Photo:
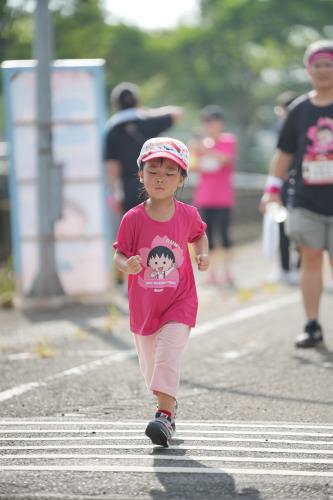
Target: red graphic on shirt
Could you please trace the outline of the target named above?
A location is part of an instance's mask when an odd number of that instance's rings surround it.
[[[333,155],[333,120],[328,117],[323,117],[318,120],[317,124],[309,128],[307,135],[307,137],[311,140],[312,144],[307,147],[307,154],[322,154],[326,155],[332,153]]]
[[[152,242],[151,248],[144,248],[139,251],[139,253],[142,259],[142,264],[145,268],[143,278],[139,276],[138,283],[144,288],[153,288],[156,290],[161,291],[166,287],[177,288],[179,281],[179,275],[178,268],[183,264],[184,258],[183,252],[177,243],[173,241],[166,236],[156,236]]]
[[[307,137],[312,142],[306,148],[306,152],[303,158],[302,167],[302,173],[304,184],[313,184],[317,185],[333,183],[333,120],[328,117],[320,117],[316,124],[308,129]]]

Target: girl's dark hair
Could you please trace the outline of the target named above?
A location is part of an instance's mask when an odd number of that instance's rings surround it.
[[[210,121],[215,120],[224,121],[224,112],[222,108],[220,106],[216,105],[207,105],[201,110],[200,115],[202,120],[205,121]]]
[[[165,256],[172,260],[173,263],[175,263],[175,258],[174,254],[170,248],[163,246],[157,246],[152,249],[149,253],[147,259],[147,266],[149,266],[149,260],[152,258],[156,257],[156,255],[159,257]]]

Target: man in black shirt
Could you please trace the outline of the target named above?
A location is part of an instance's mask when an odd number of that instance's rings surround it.
[[[322,267],[324,250],[329,253],[331,266],[333,270],[333,40],[321,40],[310,45],[305,52],[304,62],[313,85],[313,90],[297,99],[290,106],[288,116],[281,131],[276,150],[271,165],[264,196],[261,201],[262,211],[271,202],[281,202],[280,194],[283,181],[288,172],[288,184],[287,201],[290,212],[287,223],[287,230],[300,249],[301,257],[301,287],[305,312],[307,319],[304,330],[296,339],[296,346],[300,348],[313,347],[323,340],[322,329],[319,321],[319,308],[323,285]]]
[[[176,106],[167,106],[155,109],[145,109],[139,107],[138,92],[138,87],[132,83],[124,82],[115,87],[111,93],[111,103],[117,112],[111,117],[107,124],[104,148],[104,156],[111,193],[109,200],[110,206],[117,215],[121,215],[138,204],[140,187],[136,160],[139,155],[143,143],[148,139],[156,136],[170,127],[181,117],[182,109]]]

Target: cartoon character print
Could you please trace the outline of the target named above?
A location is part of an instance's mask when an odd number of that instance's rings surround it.
[[[174,254],[170,248],[163,246],[157,246],[152,249],[149,254],[147,260],[147,266],[152,269],[151,277],[157,279],[165,279],[167,275],[171,273],[175,265],[175,258]]]
[[[179,281],[179,274],[178,269],[182,264],[184,259],[183,252],[177,243],[173,241],[166,236],[156,236],[152,242],[151,248],[144,248],[139,251],[144,269],[143,275],[138,278],[139,284],[144,288],[152,288],[156,291],[161,291],[167,287],[177,288]]]
[[[326,155],[332,153],[333,153],[333,119],[327,117],[323,117],[318,120],[317,124],[309,128],[307,135],[307,137],[311,140],[312,144],[307,147],[307,154],[322,154]]]
[[[317,185],[324,184],[333,184],[333,119],[326,117],[320,117],[316,124],[308,129],[307,137],[311,142],[311,144],[307,145],[306,152],[303,159],[302,166],[302,173],[304,184],[313,184]]]

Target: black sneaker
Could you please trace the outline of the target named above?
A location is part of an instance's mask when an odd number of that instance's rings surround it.
[[[148,423],[145,433],[151,440],[153,444],[164,447],[168,447],[173,434],[173,429],[171,423],[171,418],[167,415],[161,412],[157,412],[154,419]]]
[[[296,344],[295,342],[296,347],[301,348],[310,348],[315,346],[315,345],[323,340],[322,329],[320,324],[316,320],[308,321],[304,328],[304,332],[301,333],[296,339]]]

